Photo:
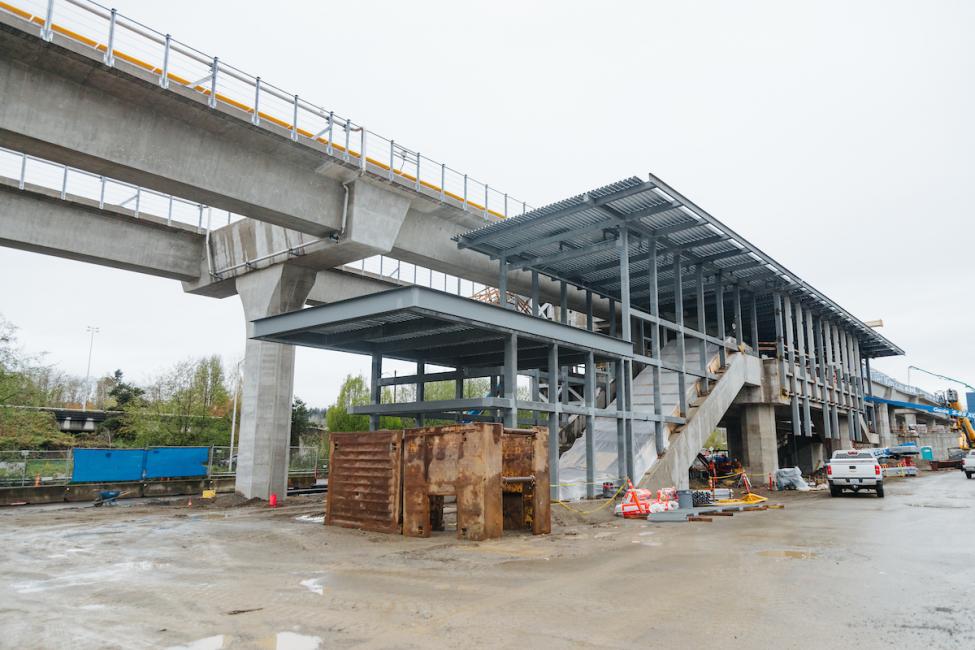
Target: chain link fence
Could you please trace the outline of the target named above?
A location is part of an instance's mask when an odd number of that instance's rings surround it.
[[[14,450],[10,451],[0,451],[0,487],[15,487],[33,485],[58,485],[68,483],[71,477],[71,450],[46,451],[42,450]]]

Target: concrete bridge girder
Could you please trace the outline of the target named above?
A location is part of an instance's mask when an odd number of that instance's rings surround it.
[[[80,200],[67,201],[59,198],[57,193],[43,188],[30,187],[20,190],[6,182],[0,182],[0,245],[70,259],[183,281],[196,279],[205,271],[204,236],[182,224],[166,225],[165,221],[152,217],[133,219],[130,211],[122,209],[118,211],[99,209],[97,203]]]
[[[0,97],[0,145],[205,204],[318,237],[340,232],[345,194],[342,183],[357,178],[357,172],[327,156],[323,146],[292,142],[286,129],[265,121],[254,127],[245,111],[221,103],[211,109],[202,94],[173,83],[168,90],[160,88],[154,75],[120,59],[109,69],[82,45],[55,33],[51,44],[25,31],[9,17],[0,16]],[[457,250],[449,238],[484,224],[483,215],[444,205],[417,194],[390,253],[400,259],[492,286],[497,284],[498,266],[475,252]],[[531,286],[528,272],[512,273],[508,288],[528,296]],[[558,283],[543,279],[539,287],[544,302],[559,302]],[[570,308],[584,310],[584,293],[571,288],[568,295]],[[323,247],[322,269],[331,260],[354,256],[353,246],[339,257]],[[381,253],[387,242],[367,242],[361,253]],[[385,183],[388,194],[408,195],[408,191]],[[593,305],[597,315],[609,314],[603,300]],[[375,233],[386,227],[373,228],[361,217],[359,226]],[[211,295],[231,295],[226,288]],[[371,216],[379,216],[382,210],[371,210]]]
[[[0,129],[0,145],[107,176],[316,235],[326,235],[339,229],[343,194],[340,183],[324,174],[328,167],[322,154],[229,113],[240,110],[221,104],[211,110],[201,94],[173,83],[169,90],[162,89],[150,73],[119,59],[113,69],[90,57],[84,46],[56,35],[52,44],[2,22],[10,18],[0,18]]]

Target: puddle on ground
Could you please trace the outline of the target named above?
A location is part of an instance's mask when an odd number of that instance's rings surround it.
[[[140,561],[136,562],[123,562],[73,573],[66,573],[52,578],[46,579],[13,583],[12,586],[16,592],[21,594],[42,592],[47,590],[91,585],[117,581],[126,581],[133,578],[133,573],[153,571],[164,565],[148,561]]]
[[[196,640],[185,645],[173,646],[168,647],[166,650],[221,650],[224,646],[224,635],[220,634]]]
[[[292,632],[278,632],[274,638],[274,646],[275,650],[318,650],[323,642],[319,636],[304,635]]]
[[[761,556],[766,557],[790,559],[814,559],[819,556],[814,552],[808,551],[786,550],[767,550],[757,553]]]
[[[312,578],[301,581],[299,584],[315,594],[322,595],[324,594],[324,578]]]
[[[270,648],[274,650],[319,650],[322,641],[320,637],[300,634],[294,632],[286,631],[261,640],[258,647],[265,648]],[[226,647],[234,647],[234,637],[227,638],[226,635],[220,634],[196,640],[183,645],[170,646],[165,650],[222,650]]]
[[[325,515],[314,516],[316,515],[301,515],[294,518],[296,519],[294,520],[305,523],[324,524]]]

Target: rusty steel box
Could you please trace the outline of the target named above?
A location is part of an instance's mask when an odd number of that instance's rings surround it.
[[[457,537],[470,540],[500,538],[504,529],[531,529],[535,534],[550,533],[550,501],[547,450],[547,429],[506,429],[498,423],[477,423],[412,429],[404,431],[403,450],[403,535],[427,537],[435,530],[443,530],[443,500],[447,495],[456,497]]]
[[[330,434],[330,444],[328,488],[326,499],[326,524],[382,532],[400,532],[401,508],[402,446],[403,430],[371,432],[334,432]]]
[[[504,530],[530,529],[534,534],[550,533],[550,501],[547,428],[505,429],[501,423],[473,423],[390,431],[343,433],[330,433],[330,466],[325,523],[380,532],[401,532],[406,536],[429,537],[433,531],[444,530],[444,498],[455,498],[457,538],[471,540],[500,538]]]

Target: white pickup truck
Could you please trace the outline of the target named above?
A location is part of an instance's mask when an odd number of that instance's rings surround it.
[[[884,498],[883,476],[882,469],[876,457],[868,450],[847,449],[835,451],[832,457],[827,464],[827,475],[831,497],[841,496],[843,489],[850,489],[858,493],[861,489],[874,490],[879,498]]]
[[[975,448],[974,450],[969,451],[963,459],[962,469],[968,479],[972,479],[975,474]]]

